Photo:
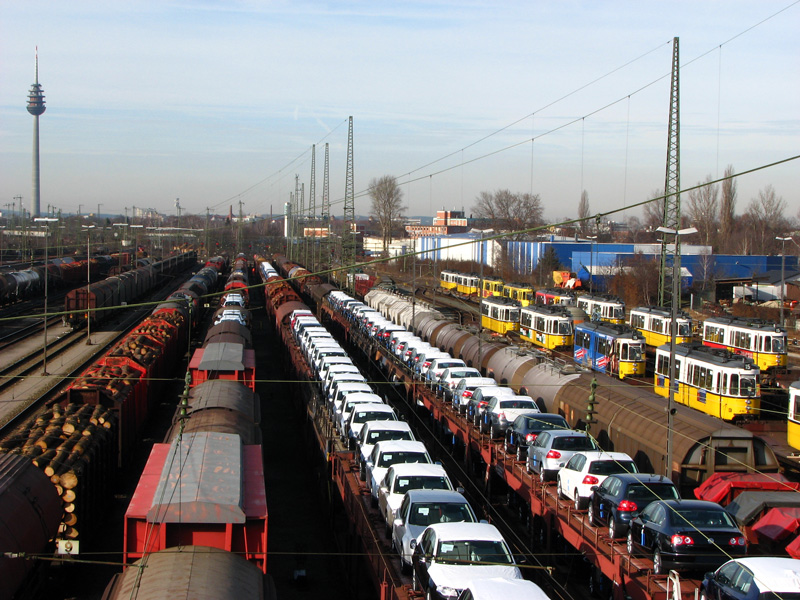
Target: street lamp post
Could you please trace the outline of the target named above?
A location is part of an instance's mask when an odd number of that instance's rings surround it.
[[[45,237],[45,250],[44,273],[45,286],[44,293],[44,330],[43,353],[43,375],[48,375],[47,368],[47,333],[48,305],[48,289],[49,271],[48,267],[49,257],[49,244],[50,222],[58,222],[58,218],[36,217],[33,222],[45,223],[46,228]]]
[[[677,320],[680,301],[681,285],[680,251],[678,241],[680,236],[696,233],[697,229],[693,227],[679,230],[658,226],[657,231],[665,234],[675,236],[675,251],[673,260],[672,283],[671,322],[670,333],[669,388],[667,411],[667,444],[666,475],[672,480],[674,412],[674,396],[677,385],[676,380],[676,341],[678,330]]]
[[[782,242],[782,247],[781,280],[781,285],[780,324],[783,328],[785,323],[784,318],[785,285],[785,242],[793,239],[791,237],[776,237],[775,239]]]
[[[96,227],[93,225],[82,225],[82,228],[86,230],[87,236],[87,276],[86,299],[87,339],[86,344],[91,346],[90,306],[89,308],[90,296],[91,273],[90,266],[90,231]]]
[[[133,256],[134,260],[134,269],[136,265],[136,259],[138,259],[139,236],[139,232],[144,226],[140,224],[135,225],[130,225],[130,229],[131,228],[135,229],[135,238],[134,242],[135,244]]]

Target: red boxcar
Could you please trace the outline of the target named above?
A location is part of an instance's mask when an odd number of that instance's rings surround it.
[[[155,444],[126,512],[124,530],[124,562],[128,563],[148,554],[173,546],[200,545],[218,548],[239,554],[266,572],[267,531],[268,519],[261,445],[243,445],[237,434],[203,432],[188,434],[170,444]]]
[[[207,381],[217,379],[239,381],[255,391],[255,350],[245,348],[243,343],[224,343],[212,343],[195,351],[190,362],[189,367],[193,387]]]

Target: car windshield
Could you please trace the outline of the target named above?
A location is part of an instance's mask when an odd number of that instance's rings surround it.
[[[368,444],[375,444],[380,441],[389,440],[405,440],[414,441],[410,431],[384,430],[370,431],[366,440]]]
[[[439,541],[436,557],[436,561],[459,564],[513,564],[511,556],[503,542],[499,541],[478,540],[468,541]]]
[[[416,503],[412,505],[409,516],[409,524],[417,526],[426,526],[443,522],[473,522],[474,520],[468,506],[463,503],[437,503]]]
[[[593,450],[595,449],[595,444],[591,439],[585,436],[562,436],[554,438],[552,448],[558,450],[574,451]]]
[[[679,499],[677,490],[673,485],[660,483],[637,483],[629,486],[626,493],[626,498],[638,504],[640,508],[658,499]]]
[[[679,507],[675,507],[671,519],[673,524],[677,527],[682,527],[690,524],[696,527],[714,527],[737,528],[729,514],[723,510],[705,509],[686,509]]]
[[[417,452],[383,452],[380,457],[377,466],[387,468],[395,464],[412,463],[429,463],[430,461],[425,453]]]
[[[609,475],[621,473],[634,473],[639,471],[633,461],[623,460],[596,460],[591,463],[589,469],[589,473],[595,475]]]
[[[356,411],[352,421],[355,423],[364,423],[368,421],[384,421],[395,420],[395,417],[393,413],[382,411]]]
[[[409,490],[419,489],[452,490],[447,477],[442,476],[400,476],[395,479],[394,487],[392,491],[397,494],[404,494]]]

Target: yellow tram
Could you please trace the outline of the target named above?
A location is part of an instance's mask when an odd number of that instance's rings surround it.
[[[786,331],[773,322],[757,319],[751,319],[740,317],[712,317],[703,322],[703,344],[713,348],[723,348],[735,353],[751,358],[761,371],[766,371],[770,369],[786,367],[788,358],[787,351],[787,340]]]
[[[625,305],[619,298],[606,294],[584,294],[577,297],[577,306],[586,312],[590,319],[603,321],[615,324],[625,324]]]
[[[440,287],[444,290],[454,290],[457,286],[457,278],[460,273],[453,271],[443,270],[440,274]]]
[[[520,312],[520,325],[519,330],[521,338],[537,346],[551,350],[566,348],[572,348],[574,337],[573,316],[564,306],[544,305],[534,305],[522,308]]]
[[[629,320],[629,325],[643,334],[646,344],[652,347],[658,347],[671,341],[671,331],[672,315],[669,309],[658,307],[638,307],[630,311]],[[678,326],[676,340],[678,344],[692,341],[692,328],[691,320],[686,312],[680,311],[676,319]]]
[[[480,277],[473,274],[465,274],[459,273],[456,278],[457,282],[456,288],[456,292],[461,295],[469,297],[470,296],[474,296],[478,297],[480,292]]]
[[[502,296],[518,303],[523,307],[526,307],[534,303],[534,291],[532,286],[520,283],[507,283],[503,285],[502,292]]]
[[[800,451],[800,381],[795,381],[790,385],[789,392],[788,417],[787,428],[787,441],[790,446]]]
[[[481,300],[481,323],[482,327],[491,331],[504,335],[510,331],[515,331],[519,330],[520,308],[519,304],[506,298],[498,297],[490,297]]]
[[[757,416],[760,410],[759,369],[750,358],[721,349],[716,349],[697,343],[684,343],[675,347],[677,389],[674,397],[676,401],[710,415],[728,421]],[[670,351],[669,344],[665,344],[656,350],[654,392],[668,398],[670,379],[669,367]]]
[[[502,292],[504,284],[503,279],[492,277],[487,277],[483,279],[482,286],[482,297],[486,298],[489,297],[497,297],[502,296]]]

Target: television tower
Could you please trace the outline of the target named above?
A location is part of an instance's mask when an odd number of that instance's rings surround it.
[[[38,81],[38,47],[36,47],[35,60],[35,82],[29,91],[27,107],[28,112],[34,116],[33,145],[33,160],[32,164],[33,168],[32,178],[31,217],[40,217],[40,179],[39,156],[39,116],[43,114],[46,110],[43,91],[41,86]]]

